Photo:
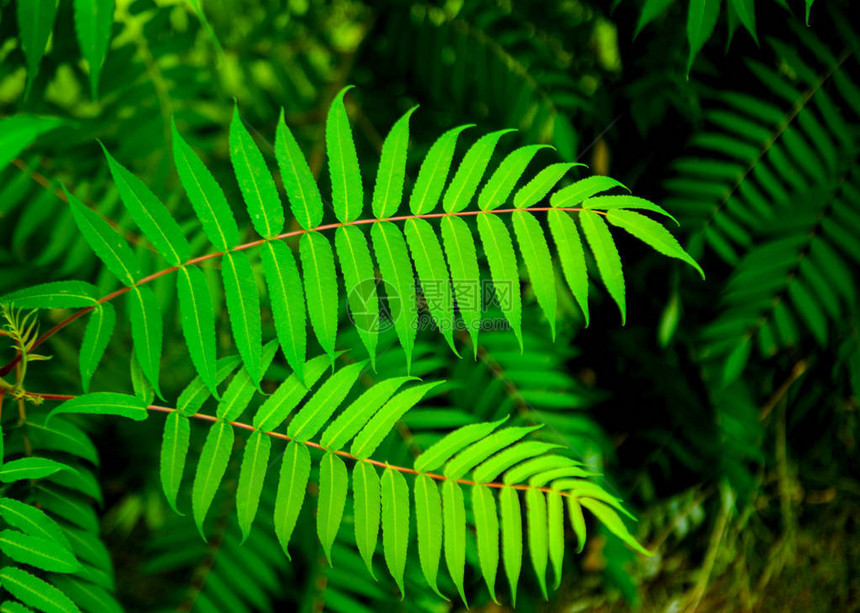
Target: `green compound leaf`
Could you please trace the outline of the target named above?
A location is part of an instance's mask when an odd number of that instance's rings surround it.
[[[102,145],[111,173],[122,201],[134,221],[159,252],[174,266],[179,266],[190,258],[190,246],[181,229],[167,209],[145,183],[120,164]]]
[[[308,312],[311,324],[318,341],[333,363],[335,358],[335,349],[337,337],[338,309],[338,292],[336,271],[333,252],[328,239],[318,232],[310,232],[303,235],[300,240],[300,254]]]
[[[478,349],[477,343],[481,320],[480,274],[475,243],[471,231],[465,221],[458,217],[446,216],[441,219],[441,231],[444,248],[451,274],[453,289],[458,309],[471,338],[475,357]]]
[[[406,355],[407,372],[410,372],[412,356],[417,330],[417,309],[413,269],[409,256],[405,239],[397,226],[390,222],[376,222],[371,229],[371,237],[375,254],[383,280],[386,285],[388,305],[397,335]]]
[[[462,211],[469,205],[486,170],[495,148],[501,136],[516,130],[508,129],[502,129],[485,135],[478,139],[466,153],[448,187],[443,199],[443,207],[445,212],[449,213]]]
[[[274,513],[274,523],[276,535],[287,558],[292,560],[288,550],[288,545],[299,515],[305,496],[310,473],[311,462],[309,452],[306,445],[290,441],[285,451],[280,471]]]
[[[436,140],[429,150],[421,165],[417,178],[410,196],[409,206],[413,215],[422,215],[428,213],[435,209],[442,194],[453,159],[454,152],[459,135],[465,129],[475,126],[470,124],[456,127],[446,132]]]
[[[0,569],[0,585],[13,596],[29,606],[48,613],[80,613],[80,609],[62,592],[54,586],[22,569],[8,566]],[[29,4],[25,2],[21,4]]]
[[[172,123],[173,145],[173,155],[179,178],[205,233],[214,246],[221,251],[228,251],[239,243],[239,231],[233,213],[219,184],[194,151],[186,142]]]
[[[271,438],[258,430],[251,435],[246,443],[239,478],[236,497],[238,520],[243,536],[242,541],[246,540],[249,534],[255,517],[257,513],[268,466],[271,449]]]
[[[159,398],[164,399],[160,390],[158,377],[159,377],[163,335],[163,325],[159,305],[154,293],[149,287],[134,287],[128,294],[128,304],[135,355],[141,368],[154,389]]]
[[[282,108],[276,132],[275,147],[275,153],[292,212],[296,220],[304,229],[309,230],[319,225],[323,216],[323,207],[319,188],[311,172],[303,153],[289,128],[286,125]]]
[[[440,597],[444,597],[437,587],[437,577],[442,548],[442,501],[437,487],[433,479],[425,475],[420,475],[416,478],[414,495],[419,559],[424,576],[430,586]]]
[[[416,270],[425,295],[428,309],[434,321],[453,352],[459,356],[453,341],[453,303],[451,291],[451,282],[441,245],[431,225],[425,219],[410,219],[406,221],[405,234]]]
[[[477,216],[479,234],[487,258],[494,287],[502,312],[510,324],[522,348],[522,309],[519,276],[517,262],[509,232],[503,221],[493,214],[482,214]]]
[[[372,208],[374,216],[379,219],[393,216],[397,211],[402,200],[407,157],[407,149],[409,137],[409,119],[413,113],[419,107],[415,106],[405,113],[392,127],[383,144],[380,161],[373,193]]]
[[[98,97],[99,76],[110,44],[111,31],[113,23],[114,5],[114,0],[74,0],[74,19],[77,38],[82,54],[88,65],[91,87],[91,96],[95,101]]]
[[[234,106],[234,111],[230,127],[229,141],[230,145],[230,157],[252,224],[259,235],[265,238],[271,238],[281,233],[284,226],[284,211],[273,178],[259,149],[238,114],[238,108]]]
[[[87,414],[104,415],[125,417],[137,421],[145,420],[148,416],[147,404],[135,396],[109,392],[97,392],[76,397],[66,401],[51,411],[48,420],[59,414]]]
[[[587,327],[589,322],[588,293],[588,279],[585,255],[580,236],[575,223],[568,213],[563,211],[552,210],[548,212],[548,220],[550,229],[560,260],[563,273],[572,294],[583,313]]]
[[[579,217],[582,228],[596,261],[601,278],[609,293],[619,307],[622,319],[622,326],[626,321],[625,285],[623,276],[621,260],[614,242],[606,224],[597,213],[589,211],[581,211]]]
[[[524,261],[526,265],[533,290],[541,307],[549,322],[553,340],[555,339],[557,302],[554,270],[551,257],[545,236],[538,220],[530,213],[518,211],[512,214],[514,231]]]
[[[183,333],[195,368],[212,393],[217,397],[216,372],[216,345],[215,314],[206,278],[202,270],[193,266],[183,266],[177,273],[177,285]]]
[[[499,557],[499,519],[495,499],[491,491],[486,485],[477,484],[472,487],[472,505],[476,530],[478,555],[482,573],[489,590],[491,598],[498,604],[495,594],[495,579],[498,567]]]
[[[262,258],[263,270],[270,296],[274,321],[280,345],[288,363],[300,381],[304,380],[304,365],[306,354],[307,326],[304,295],[301,280],[294,256],[288,246],[280,241],[269,241],[263,248]]]
[[[175,512],[179,513],[176,502],[181,483],[190,443],[190,427],[189,418],[176,411],[169,414],[165,422],[160,459],[160,478],[167,502]]]
[[[683,249],[673,235],[660,224],[641,214],[626,210],[613,210],[607,212],[606,219],[611,224],[624,229],[632,235],[654,248],[658,252],[667,256],[682,260],[697,270],[703,279],[705,278],[703,270]]]
[[[234,431],[231,425],[223,421],[218,421],[208,432],[200,457],[192,488],[192,512],[196,526],[202,538],[206,540],[203,526],[206,516],[225,473],[231,455],[234,442]]]
[[[259,296],[254,275],[249,258],[244,252],[229,252],[222,260],[222,272],[228,313],[236,345],[246,369],[258,387],[263,375],[261,364],[262,329]]]
[[[89,384],[104,354],[114,329],[116,320],[116,311],[110,303],[101,303],[91,312],[84,335],[80,351],[79,362],[82,386],[85,393],[89,392]]]
[[[27,64],[27,77],[24,95],[25,100],[28,96],[38,73],[39,66],[43,57],[52,32],[59,4],[59,0],[31,0],[18,3],[17,12],[18,30],[21,44]]]
[[[505,203],[530,162],[539,150],[550,147],[546,145],[530,145],[516,149],[504,158],[487,182],[479,195],[478,202],[479,208],[483,211],[495,209]]]
[[[381,505],[380,482],[375,467],[367,462],[360,461],[355,464],[353,471],[354,524],[356,544],[370,574],[375,578],[372,563],[372,558],[377,544],[380,521]]]
[[[405,598],[403,579],[406,564],[409,539],[409,522],[410,518],[409,489],[405,478],[401,472],[386,467],[381,479],[381,492],[383,547],[385,560],[390,572],[401,592],[401,601]]]
[[[368,353],[372,367],[375,371],[376,348],[378,340],[380,312],[374,268],[367,242],[363,232],[354,226],[342,226],[337,229],[335,243],[346,290],[352,321]]]
[[[332,188],[332,202],[336,217],[343,224],[359,219],[363,206],[363,188],[359,164],[351,129],[343,100],[345,94],[353,86],[347,86],[336,95],[329,109],[326,124],[326,145]]]
[[[49,572],[68,573],[80,570],[81,566],[71,551],[52,540],[26,534],[17,530],[5,529],[0,532],[0,551],[12,560],[24,564]]]
[[[101,217],[82,203],[63,186],[63,189],[68,201],[77,226],[92,249],[114,275],[123,283],[128,286],[134,285],[140,276],[138,260],[128,245],[112,227]]]
[[[320,473],[319,496],[317,515],[317,531],[327,560],[331,566],[331,549],[337,534],[342,519],[348,488],[348,476],[345,464],[338,456],[332,453],[326,453],[320,463]]]
[[[583,164],[569,163],[555,163],[543,169],[531,180],[524,186],[517,191],[514,198],[514,204],[515,208],[527,208],[540,202],[565,175],[570,169],[576,166],[584,166]]]

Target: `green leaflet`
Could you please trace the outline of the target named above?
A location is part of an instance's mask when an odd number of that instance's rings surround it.
[[[192,266],[183,266],[177,273],[177,291],[179,299],[183,333],[195,368],[212,393],[217,397],[216,370],[215,314],[205,275],[199,268]]]
[[[74,469],[67,465],[47,458],[35,457],[27,457],[7,462],[0,466],[0,482],[5,483],[11,483],[17,481],[31,479],[40,479],[54,474],[62,470],[76,472]]]
[[[218,421],[209,430],[201,453],[192,488],[192,512],[196,526],[202,538],[206,540],[203,525],[207,513],[225,473],[232,451],[234,440],[233,426],[223,421]]]
[[[128,245],[110,225],[95,212],[88,208],[75,197],[63,186],[64,191],[70,206],[77,226],[92,249],[114,275],[123,283],[128,286],[134,285],[140,276],[138,260]]]
[[[32,566],[38,569],[50,572],[66,573],[80,570],[81,566],[71,551],[52,540],[26,534],[17,530],[5,529],[0,532],[0,551],[13,561]]]
[[[254,275],[248,256],[243,252],[229,252],[222,259],[222,273],[228,313],[236,345],[246,369],[259,388],[263,374],[260,363],[262,338],[260,302]]]
[[[99,611],[99,613],[122,613],[123,609],[110,593],[103,587],[82,579],[74,575],[56,575],[51,578],[51,582],[77,604],[86,611]]]
[[[87,324],[80,351],[79,361],[82,386],[85,393],[89,392],[89,385],[92,377],[104,353],[114,329],[116,318],[116,311],[110,303],[101,303],[92,311]]]
[[[354,518],[354,524],[356,544],[370,574],[375,578],[372,565],[372,558],[376,547],[380,522],[380,507],[381,503],[379,478],[373,465],[359,460],[353,468]]]
[[[548,214],[549,227],[554,240],[561,264],[563,273],[568,285],[584,316],[587,327],[589,322],[588,295],[588,281],[584,250],[579,233],[574,222],[568,213],[552,209]]]
[[[272,431],[279,427],[285,421],[289,414],[301,401],[311,388],[327,369],[330,360],[325,356],[319,356],[306,363],[304,367],[305,379],[303,384],[294,373],[284,381],[275,392],[271,394],[255,414],[253,422],[254,428],[264,431]]]
[[[177,411],[169,414],[165,422],[160,458],[160,478],[167,502],[175,512],[180,513],[176,504],[176,500],[181,483],[190,442],[190,425],[188,417],[182,415]]]
[[[79,45],[83,56],[87,62],[89,69],[91,88],[91,95],[94,101],[98,98],[98,88],[100,72],[109,48],[113,22],[114,0],[74,0],[74,14],[75,28]]]
[[[31,287],[13,292],[0,297],[0,302],[13,304],[19,309],[31,309],[35,308],[44,309],[69,308],[94,306],[99,298],[99,290],[91,284],[81,281],[68,280],[39,284]]]
[[[0,517],[10,526],[18,529],[25,533],[54,542],[69,550],[71,546],[60,525],[43,511],[29,504],[10,498],[0,498]]]
[[[322,447],[330,451],[340,450],[345,444],[363,429],[377,412],[391,397],[400,387],[409,381],[417,379],[413,377],[396,377],[382,381],[368,389],[345,409],[326,429],[323,433],[320,442]]]
[[[630,190],[621,183],[610,177],[597,175],[582,179],[553,193],[550,199],[551,206],[559,208],[568,208],[575,207],[587,199],[599,193],[618,187]]]
[[[556,321],[556,307],[557,303],[554,271],[551,257],[545,236],[538,220],[531,213],[518,211],[513,214],[513,227],[522,256],[528,271],[533,290],[541,307],[549,322],[553,340],[555,339]]]
[[[478,202],[479,208],[483,211],[495,209],[505,203],[530,162],[539,150],[550,147],[546,145],[530,145],[516,149],[504,158],[485,185],[479,195]]]
[[[511,487],[503,487],[500,492],[500,509],[503,565],[509,582],[512,598],[512,604],[516,604],[517,587],[522,563],[522,553],[523,545],[521,508],[517,490]]]
[[[66,122],[58,118],[33,116],[25,114],[18,114],[11,117],[0,119],[0,169],[4,168],[40,135],[44,133],[55,129]]]
[[[582,228],[596,261],[601,278],[608,291],[618,306],[622,316],[622,326],[626,321],[625,286],[623,275],[621,260],[611,235],[605,223],[597,213],[585,210],[580,212],[579,217]]]
[[[470,203],[485,172],[497,143],[502,136],[516,130],[510,129],[503,129],[485,135],[478,139],[465,154],[443,198],[443,209],[448,213],[463,211]]]
[[[319,188],[311,172],[304,155],[284,119],[284,112],[282,108],[276,132],[275,147],[275,153],[292,212],[296,220],[304,229],[309,230],[319,225],[323,216],[323,207]]]
[[[317,531],[327,560],[331,566],[331,549],[337,534],[342,518],[348,487],[348,478],[346,466],[338,456],[332,453],[326,453],[320,463],[320,476],[317,518]]]
[[[690,48],[687,66],[687,73],[689,74],[695,57],[711,35],[718,20],[720,7],[720,0],[690,0],[687,25],[687,32]]]
[[[498,426],[507,421],[507,416],[495,422],[488,422],[466,425],[448,434],[430,447],[415,460],[414,469],[420,473],[433,471],[439,469],[455,454],[469,445],[490,435]]]
[[[526,208],[536,204],[546,197],[549,192],[565,175],[572,167],[585,165],[573,163],[555,163],[543,169],[532,179],[524,186],[518,190],[514,197],[514,204],[515,208]],[[555,198],[559,191],[552,196]]]
[[[410,513],[408,484],[401,472],[390,468],[386,468],[381,479],[381,492],[383,547],[386,563],[401,592],[401,601],[405,596],[403,578],[406,564],[409,539],[409,517]]]
[[[424,576],[430,586],[440,597],[444,597],[437,587],[437,576],[442,547],[442,504],[438,489],[433,479],[425,475],[418,475],[415,482],[414,496],[415,500],[415,510],[419,559]]]
[[[333,252],[329,241],[319,232],[310,232],[303,235],[300,240],[300,256],[302,265],[305,293],[310,321],[316,337],[323,349],[329,356],[333,365],[337,333],[337,318],[338,298],[337,279]]]
[[[446,463],[443,473],[448,479],[460,479],[470,470],[494,453],[506,448],[531,432],[542,426],[532,426],[530,427],[511,427],[492,433],[470,445]]]
[[[99,465],[99,456],[90,438],[68,420],[53,420],[49,424],[45,413],[41,415],[28,416],[28,433],[40,447],[64,452],[86,460],[97,466]]]
[[[479,234],[489,265],[494,287],[501,310],[511,326],[522,348],[522,340],[521,323],[522,311],[519,276],[516,257],[509,232],[503,221],[493,214],[482,214],[477,216]]]
[[[573,530],[577,537],[578,545],[577,553],[581,553],[584,548],[586,537],[586,527],[580,503],[572,496],[567,497],[569,516]]]
[[[668,217],[677,224],[677,220],[661,207],[643,198],[629,195],[610,195],[608,196],[597,196],[589,198],[583,202],[583,208],[587,210],[601,210],[606,211],[622,209],[636,209],[652,211]]]
[[[307,441],[316,435],[343,401],[363,371],[367,363],[365,360],[345,367],[337,371],[325,382],[291,421],[288,427],[287,433],[289,437],[299,442]]]
[[[128,294],[128,304],[135,355],[144,373],[159,397],[163,400],[158,381],[162,348],[162,332],[163,324],[157,299],[150,288],[135,286]]]
[[[363,188],[359,164],[352,133],[343,100],[345,94],[353,86],[347,86],[336,95],[330,106],[326,122],[326,146],[332,189],[332,202],[336,217],[343,224],[359,219],[363,206]]]
[[[402,199],[407,157],[407,151],[409,136],[409,120],[412,114],[418,107],[416,105],[406,112],[392,127],[383,144],[380,161],[373,193],[372,208],[374,216],[378,219],[392,216],[397,212]]]
[[[499,604],[495,594],[495,579],[498,567],[499,557],[499,522],[495,499],[488,486],[477,484],[472,487],[472,505],[476,530],[478,556],[482,573],[489,590],[492,599]]]
[[[296,524],[306,493],[311,464],[308,448],[303,444],[290,441],[285,451],[280,471],[274,513],[274,527],[276,535],[287,558],[291,560],[288,548],[289,541]]]
[[[130,360],[130,374],[134,395],[142,401],[146,405],[151,404],[154,400],[154,389],[147,379],[143,371],[135,354],[132,352]]]
[[[413,271],[404,237],[396,225],[390,222],[377,222],[372,225],[371,235],[374,251],[388,294],[387,299],[388,305],[397,335],[406,355],[407,373],[410,370],[413,350],[417,331],[417,309]],[[395,294],[391,295],[392,290]]]
[[[553,490],[547,493],[548,550],[550,560],[552,564],[554,577],[553,590],[557,590],[560,585],[562,577],[562,569],[564,553],[564,519],[563,502],[562,497],[557,490]]]
[[[552,488],[562,491],[566,491],[578,498],[586,497],[604,502],[630,518],[631,520],[635,520],[634,516],[623,507],[620,500],[607,492],[597,484],[583,479],[569,478],[564,478],[556,480],[552,484]]]
[[[29,608],[16,601],[7,600],[0,603],[0,613],[32,613],[32,609]]]
[[[475,357],[478,349],[477,342],[481,319],[481,299],[479,281],[480,275],[474,239],[466,222],[456,216],[446,216],[441,219],[441,233],[448,264],[450,268],[453,288],[460,314],[469,332]]]
[[[756,31],[756,27],[754,7],[754,0],[729,0],[732,9],[741,23],[747,30],[753,38],[758,45],[758,39]],[[811,0],[807,0],[807,24],[808,26],[809,7],[811,4]]]
[[[255,388],[247,368],[243,368],[237,373],[228,386],[221,399],[216,409],[216,416],[221,420],[228,421],[235,421],[239,419],[255,393]],[[278,343],[273,340],[266,344],[262,351],[261,366],[262,374],[267,371],[277,351]]]
[[[122,201],[135,222],[158,251],[174,266],[179,266],[190,258],[190,246],[182,231],[167,209],[145,183],[120,164],[102,145],[111,173]]]
[[[15,567],[7,566],[0,570],[0,585],[13,596],[27,605],[49,613],[80,613],[80,609],[62,592],[54,586],[24,570]],[[25,2],[21,4],[29,4]]]
[[[264,246],[262,256],[263,269],[270,297],[274,321],[280,345],[288,363],[300,381],[304,380],[304,365],[306,353],[306,323],[305,300],[300,275],[293,254],[287,245],[281,241],[269,241]]]
[[[475,124],[469,124],[456,127],[444,133],[432,145],[422,163],[410,197],[409,207],[413,215],[423,215],[434,210],[444,189],[449,170],[452,163],[455,147],[460,133]]]
[[[430,391],[443,382],[432,382],[413,387],[403,391],[387,402],[366,424],[354,439],[350,450],[351,454],[361,459],[368,458],[382,442],[386,436],[390,433],[397,421],[404,414],[416,404]]]
[[[811,9],[812,6],[815,0],[805,0],[805,21],[807,26],[809,26],[810,13]]]
[[[236,498],[238,521],[243,534],[243,543],[247,538],[257,512],[268,466],[271,448],[271,438],[258,430],[251,435],[246,443],[240,472]]]
[[[18,28],[21,45],[27,64],[27,77],[24,98],[28,97],[33,84],[38,73],[39,66],[44,55],[49,38],[52,32],[59,4],[58,0],[32,0],[23,2],[17,5],[17,14]]]
[[[646,0],[642,8],[634,33],[634,38],[638,36],[642,29],[659,16],[675,1],[673,0]]]
[[[473,480],[479,483],[488,483],[493,481],[503,472],[513,465],[538,456],[550,450],[560,448],[560,445],[536,441],[528,441],[518,443],[503,450],[485,461],[476,467],[473,472]]]
[[[465,556],[466,545],[465,508],[462,489],[454,480],[446,480],[442,486],[442,490],[444,549],[446,563],[450,576],[464,603],[467,603],[464,590]]]
[[[108,392],[97,392],[76,397],[66,401],[51,411],[48,420],[59,414],[88,414],[107,415],[125,417],[137,421],[145,420],[148,416],[147,405],[135,396]]]
[[[177,412],[186,416],[190,416],[194,414],[211,395],[211,392],[205,384],[199,374],[181,393],[177,401]],[[241,361],[240,356],[233,355],[220,358],[216,363],[216,383],[220,385],[239,365]]]
[[[698,271],[702,278],[705,278],[703,270],[683,249],[673,235],[660,224],[641,214],[626,210],[612,210],[607,212],[606,219],[611,224],[622,228],[652,247],[661,254],[681,260],[689,264]]]
[[[228,251],[239,243],[239,231],[232,211],[222,189],[208,169],[193,150],[182,137],[172,120],[173,150],[174,161],[181,182],[206,235],[215,247],[222,251]]]
[[[453,339],[453,302],[451,296],[451,282],[441,246],[430,224],[424,219],[408,219],[405,225],[405,233],[417,274],[422,286],[428,309],[434,321],[453,352],[459,357]]]
[[[271,238],[282,232],[284,225],[284,217],[283,208],[272,176],[261,153],[238,114],[238,109],[235,105],[231,122],[229,138],[230,148],[230,159],[252,223],[258,234],[265,238]]]
[[[526,490],[527,523],[529,551],[532,562],[544,599],[547,599],[546,578],[546,573],[548,553],[548,535],[546,501],[542,491],[535,489]]]
[[[606,504],[590,498],[579,498],[577,502],[594,514],[609,530],[632,548],[646,556],[653,556],[654,554],[641,546],[631,534],[618,514]]]
[[[374,268],[367,242],[363,232],[354,226],[340,226],[336,232],[335,244],[347,294],[352,321],[370,357],[372,367],[375,371],[376,348],[379,334],[379,303]]]

